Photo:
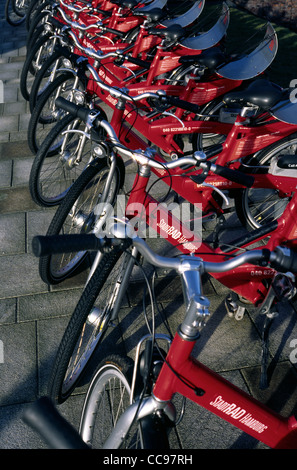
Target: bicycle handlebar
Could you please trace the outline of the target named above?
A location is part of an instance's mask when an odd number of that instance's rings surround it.
[[[148,261],[156,267],[174,269],[178,271],[181,267],[181,258],[171,258],[158,255],[151,249],[143,239],[137,236],[133,236],[133,238],[103,237],[99,237],[94,234],[73,234],[71,235],[37,236],[33,237],[32,246],[33,252],[35,256],[39,257],[55,253],[63,253],[88,250],[105,252],[109,250],[113,247],[125,248],[131,244],[135,245],[138,250],[144,257]],[[266,265],[269,264],[274,269],[280,272],[286,272],[291,271],[297,274],[297,253],[290,249],[282,247],[277,247],[272,251],[267,249],[257,250],[252,250],[236,256],[226,261],[218,263],[214,262],[203,262],[200,258],[187,255],[182,256],[182,262],[183,270],[186,265],[190,269],[197,269],[197,263],[203,263],[204,271],[216,273],[229,271],[245,263]]]
[[[225,178],[246,187],[251,187],[254,182],[254,177],[243,173],[237,170],[230,169],[222,166],[203,161],[206,159],[202,152],[195,153],[193,157],[182,157],[170,162],[160,163],[152,158],[151,150],[141,151],[132,151],[123,145],[119,140],[112,126],[106,121],[98,118],[95,123],[96,126],[101,126],[107,133],[112,143],[118,151],[130,158],[141,164],[147,165],[156,169],[164,169],[164,167],[170,170],[185,165],[189,165],[202,168],[208,170]],[[58,97],[55,103],[59,107],[72,115],[81,119],[86,123],[89,116],[92,111],[87,108],[80,106],[68,101],[62,97]],[[120,90],[115,88],[112,88],[112,96],[123,99],[131,98]],[[155,96],[157,94],[148,92],[135,97],[136,101],[149,97]],[[99,81],[99,86],[110,92],[111,87]]]
[[[42,437],[44,441],[48,444],[50,448],[57,449],[91,449],[82,439],[77,431],[72,426],[57,410],[51,401],[47,397],[43,397],[38,400],[26,408],[23,417],[23,421],[28,425]]]
[[[120,37],[124,37],[125,33],[116,30],[105,26],[102,22],[101,20],[97,21],[97,22],[87,26],[81,24],[73,21],[68,18],[65,13],[61,8],[57,7],[57,10],[61,15],[66,24],[71,27],[79,30],[85,32],[83,31],[88,31],[93,28],[101,29],[104,31],[112,33]]]
[[[70,5],[66,3],[62,0],[59,0],[59,3],[67,9],[74,12],[79,13],[80,13],[86,10],[93,10],[91,2],[84,7],[77,7]]]

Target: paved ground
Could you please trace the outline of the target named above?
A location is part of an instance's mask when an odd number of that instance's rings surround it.
[[[34,156],[29,151],[26,141],[26,128],[29,118],[27,103],[22,99],[19,89],[19,78],[26,51],[25,45],[26,31],[24,25],[13,29],[4,20],[4,0],[0,0],[0,78],[4,84],[4,104],[0,105],[0,294],[0,449],[35,449],[45,447],[38,437],[22,423],[21,418],[25,406],[46,392],[48,376],[55,353],[69,318],[82,290],[84,275],[76,277],[54,288],[49,288],[39,279],[37,259],[31,254],[31,240],[33,235],[45,233],[54,211],[41,209],[31,201],[28,189],[28,176]],[[215,281],[207,279],[203,290],[210,297],[213,314],[199,342],[200,359],[208,366],[220,372],[227,378],[286,416],[296,411],[296,401],[297,395],[295,370],[289,360],[291,339],[297,337],[296,322],[297,316],[285,307],[273,328],[270,345],[272,377],[269,388],[263,392],[258,388],[261,345],[259,330],[260,319],[255,317],[251,310],[240,323],[227,316],[224,307],[224,299],[228,291]],[[188,402],[183,420],[177,429],[178,439],[173,439],[174,446],[190,449],[262,448],[255,440]],[[133,290],[130,296],[130,306],[124,305],[121,313],[122,325],[120,343],[123,339],[127,353],[132,354],[137,340],[146,331],[141,313],[141,292]],[[159,305],[167,312],[171,328],[175,330],[182,312],[182,297],[178,280],[164,273],[157,287]],[[77,426],[85,387],[81,387],[60,409],[73,424]],[[228,227],[232,231],[240,230],[237,220],[231,215]],[[164,327],[158,326],[160,332]]]

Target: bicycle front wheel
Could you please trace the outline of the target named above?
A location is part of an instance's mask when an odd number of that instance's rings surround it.
[[[72,185],[77,179],[92,158],[91,140],[79,132],[71,132],[79,129],[80,125],[79,119],[75,119],[70,115],[66,115],[51,131],[41,146],[35,157],[30,173],[29,186],[32,199],[38,204],[45,207],[49,207],[60,204],[63,199]]]
[[[114,206],[121,183],[121,170],[117,166],[111,180],[103,207],[100,205],[110,169],[105,160],[95,160],[85,169],[74,183],[61,203],[51,222],[46,235],[86,233],[92,233],[95,228],[99,230],[97,222],[104,224],[104,221],[107,215],[107,210]],[[77,269],[85,258],[88,252],[81,250],[81,251],[62,254],[53,254],[41,257],[39,264],[39,272],[43,281],[48,284],[56,284],[60,283],[70,276],[75,273]]]
[[[44,34],[30,49],[23,66],[20,79],[20,90],[24,99],[29,101],[32,86],[34,82],[36,74],[40,69],[48,57],[52,54],[53,50],[53,41],[49,34]]]
[[[17,26],[23,23],[26,19],[27,1],[21,0],[6,0],[5,7],[5,18],[8,23],[12,26]]]
[[[102,255],[100,263],[87,284],[68,324],[58,350],[49,383],[48,394],[55,403],[61,403],[65,401],[77,385],[82,376],[91,357],[105,336],[115,313],[115,309],[119,308],[125,295],[129,280],[134,264],[134,260],[130,253],[113,250],[112,252]]]
[[[130,397],[133,368],[133,361],[126,357],[113,355],[106,358],[99,366],[90,383],[83,407],[79,431],[83,440],[93,449],[102,449],[105,442],[111,433],[117,422],[122,414],[130,404]],[[125,449],[143,449],[143,441],[140,425],[134,425],[130,430],[128,435],[124,438],[120,448]]]
[[[74,92],[78,89],[84,92],[84,88],[75,75],[71,72],[66,72],[56,77],[56,78],[46,89],[37,102],[30,119],[28,127],[28,144],[32,153],[36,153],[55,124],[65,116],[65,111],[57,108],[55,104],[56,99],[61,96],[68,100],[73,101]]]

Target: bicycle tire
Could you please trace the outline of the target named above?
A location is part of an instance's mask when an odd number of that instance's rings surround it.
[[[81,174],[72,186],[58,208],[48,228],[47,235],[56,235],[62,233],[88,233],[92,232],[95,222],[100,218],[101,213],[96,213],[96,208],[100,210],[100,206],[98,206],[109,170],[105,159],[94,160]],[[39,273],[42,280],[47,284],[52,285],[60,283],[75,273],[87,256],[87,251],[81,251],[64,254],[51,254],[40,258],[39,263]],[[123,169],[119,164],[116,169],[111,185],[107,201],[112,206],[115,204],[117,195],[123,181]]]
[[[27,48],[28,50],[33,43],[33,38],[36,39],[39,37],[36,33],[38,26],[42,26],[43,30],[43,24],[42,20],[47,16],[48,16],[48,12],[43,10],[47,9],[46,8],[46,5],[50,5],[53,3],[50,1],[45,1],[35,9],[34,15],[31,21],[27,36]],[[39,36],[40,34],[42,30],[39,30]]]
[[[30,39],[27,37],[26,47],[27,51],[27,54],[41,37],[48,32],[45,29],[43,24],[42,24],[40,25],[39,25]]]
[[[30,94],[29,101],[30,112],[33,113],[35,107],[38,100],[45,90],[54,80],[58,74],[65,73],[57,71],[55,76],[49,80],[51,70],[55,67],[59,68],[60,61],[63,61],[64,56],[62,52],[56,51],[47,59],[41,68],[37,73],[34,80],[31,90]]]
[[[15,0],[6,0],[5,7],[5,18],[8,23],[12,26],[17,26],[21,24],[25,21],[26,17],[26,15],[20,15],[16,13],[16,9],[14,6]]]
[[[62,96],[67,99],[71,98],[73,91],[73,83],[77,77],[71,72],[65,72],[65,73],[58,75],[51,85],[48,86],[36,104],[31,116],[28,127],[28,144],[32,153],[36,153],[47,136],[58,120],[62,119],[66,113],[61,110],[56,110],[55,105],[55,100],[58,96]],[[79,88],[85,90],[80,81]]]
[[[57,122],[39,149],[35,157],[31,168],[29,180],[29,188],[32,199],[37,204],[43,207],[51,207],[60,204],[69,190],[73,183],[78,177],[89,162],[91,157],[91,140],[86,138],[81,149],[82,138],[81,134],[70,133],[65,136],[62,134],[69,128],[79,129],[79,120],[74,118],[70,115],[66,115],[62,120]],[[79,165],[76,161],[77,151],[81,150]],[[63,150],[61,153],[61,147],[63,143]]]
[[[196,133],[192,135],[192,140],[193,152],[198,151],[205,151],[212,146],[216,145],[221,144],[225,141],[226,137],[227,136],[219,134],[213,133],[210,134],[206,133]],[[224,102],[223,102],[222,98],[218,98],[206,104],[201,110],[201,115],[214,116],[218,116],[214,114],[220,112],[221,108],[225,106]],[[198,117],[198,120],[208,121],[209,117]]]
[[[47,43],[52,43],[52,38],[51,40],[49,33],[42,36],[32,48],[26,58],[22,70],[20,80],[20,87],[21,93],[24,99],[28,101],[30,96],[30,92],[34,78],[37,72],[36,66],[34,66],[34,62],[35,58],[39,56]]]
[[[31,22],[34,17],[37,8],[43,3],[45,3],[45,0],[31,0],[29,5],[28,8],[26,18],[26,27],[27,31],[29,31]]]
[[[132,263],[130,255],[115,249],[101,256],[101,260],[95,271],[85,287],[80,299],[71,317],[60,344],[57,353],[50,378],[48,388],[48,394],[55,403],[63,403],[71,394],[86,371],[86,367],[95,351],[106,335],[108,330],[112,312],[109,302],[114,302],[114,297],[117,298],[119,282],[121,274],[125,272],[126,266],[128,262]],[[114,348],[114,339],[112,342]]]
[[[93,375],[85,398],[80,421],[79,432],[83,440],[93,449],[102,449],[106,440],[115,426],[121,415],[129,405],[132,379],[133,375],[133,361],[129,358],[113,354],[107,357],[101,362]],[[120,446],[121,449],[143,449],[143,443],[141,426],[136,424],[129,432],[129,440],[127,435]]]
[[[254,230],[272,222],[280,217],[291,197],[281,197],[278,190],[262,188],[244,188],[236,191],[234,196],[235,208],[238,217],[243,226],[249,231]],[[283,154],[287,150],[292,155],[292,146],[296,154],[297,142],[297,133],[295,133],[273,144],[259,152],[255,155],[246,160],[246,164],[260,167],[251,170],[252,173],[267,171],[264,166],[268,166],[271,159],[279,153]],[[297,161],[297,153],[296,158]]]

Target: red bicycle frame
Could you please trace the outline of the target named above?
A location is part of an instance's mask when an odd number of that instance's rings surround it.
[[[297,448],[297,422],[294,416],[285,418],[273,411],[196,360],[191,354],[196,341],[185,340],[177,333],[171,345],[166,359],[153,390],[153,394],[156,399],[162,401],[170,401],[174,394],[178,393],[206,409],[272,448]]]
[[[274,119],[264,125],[258,126],[250,126],[245,124],[245,118],[238,116],[234,124],[222,124],[211,121],[193,121],[193,127],[188,126],[183,132],[190,133],[189,129],[195,129],[205,133],[221,130],[222,134],[228,134],[222,150],[217,156],[216,163],[223,166],[227,164],[232,169],[238,169],[241,158],[254,153],[296,131],[296,126],[288,124]],[[170,185],[173,191],[180,195],[186,200],[193,204],[200,204],[204,214],[214,211],[219,214],[223,213],[222,208],[213,197],[213,190],[204,187],[196,183],[190,178],[191,174],[183,177],[184,171],[181,167],[172,171],[153,168],[152,170],[165,184]],[[124,110],[116,108],[116,101],[102,90],[101,97],[106,96],[113,101],[114,110],[111,120],[111,124],[122,143],[132,149],[147,149],[147,143],[131,129],[123,126],[123,116],[132,124],[128,115],[129,108]],[[253,188],[270,188],[280,190],[285,196],[293,193],[296,188],[296,178],[275,176],[271,174],[255,174]],[[135,129],[162,149],[170,149],[169,145],[164,145],[175,136],[175,128],[164,128],[161,136],[153,139],[149,124],[141,118],[135,121]],[[206,182],[220,189],[236,189],[244,187],[215,174],[207,178]],[[154,158],[160,162],[167,162],[161,155],[155,154]],[[200,171],[194,170],[192,175],[196,175]],[[167,118],[163,119],[168,122]]]
[[[214,249],[208,244],[204,242],[184,224],[147,192],[147,188],[149,180],[147,176],[138,173],[135,178],[126,207],[126,216],[130,218],[139,217],[159,235],[182,252],[187,254],[192,253],[202,257],[204,261],[212,261],[215,255],[218,262],[224,260],[227,254],[219,248]],[[250,265],[244,265],[224,273],[215,273],[211,275],[224,285],[256,305],[260,305],[267,293],[267,289],[263,284],[262,279],[271,279],[275,273],[273,269],[259,267],[255,276],[255,271]],[[295,215],[297,208],[297,196],[295,192],[279,220],[265,231],[253,232],[248,240],[244,239],[239,248],[246,248],[268,237],[267,247],[271,250],[280,244],[295,248],[297,244],[297,223]],[[203,210],[203,201],[207,206],[209,197],[213,190],[198,188],[188,175],[184,177],[182,168],[178,168],[173,171],[152,169],[155,174],[164,178],[164,182],[171,185],[172,189],[183,198]],[[270,175],[260,175],[262,187],[280,187],[293,192],[296,187],[296,178],[283,177]],[[217,181],[225,182],[229,188],[238,188],[243,187],[216,175]],[[213,183],[213,176],[208,176],[205,181]],[[164,161],[160,156],[156,155],[155,159],[160,162]],[[145,215],[138,210],[145,210]]]

